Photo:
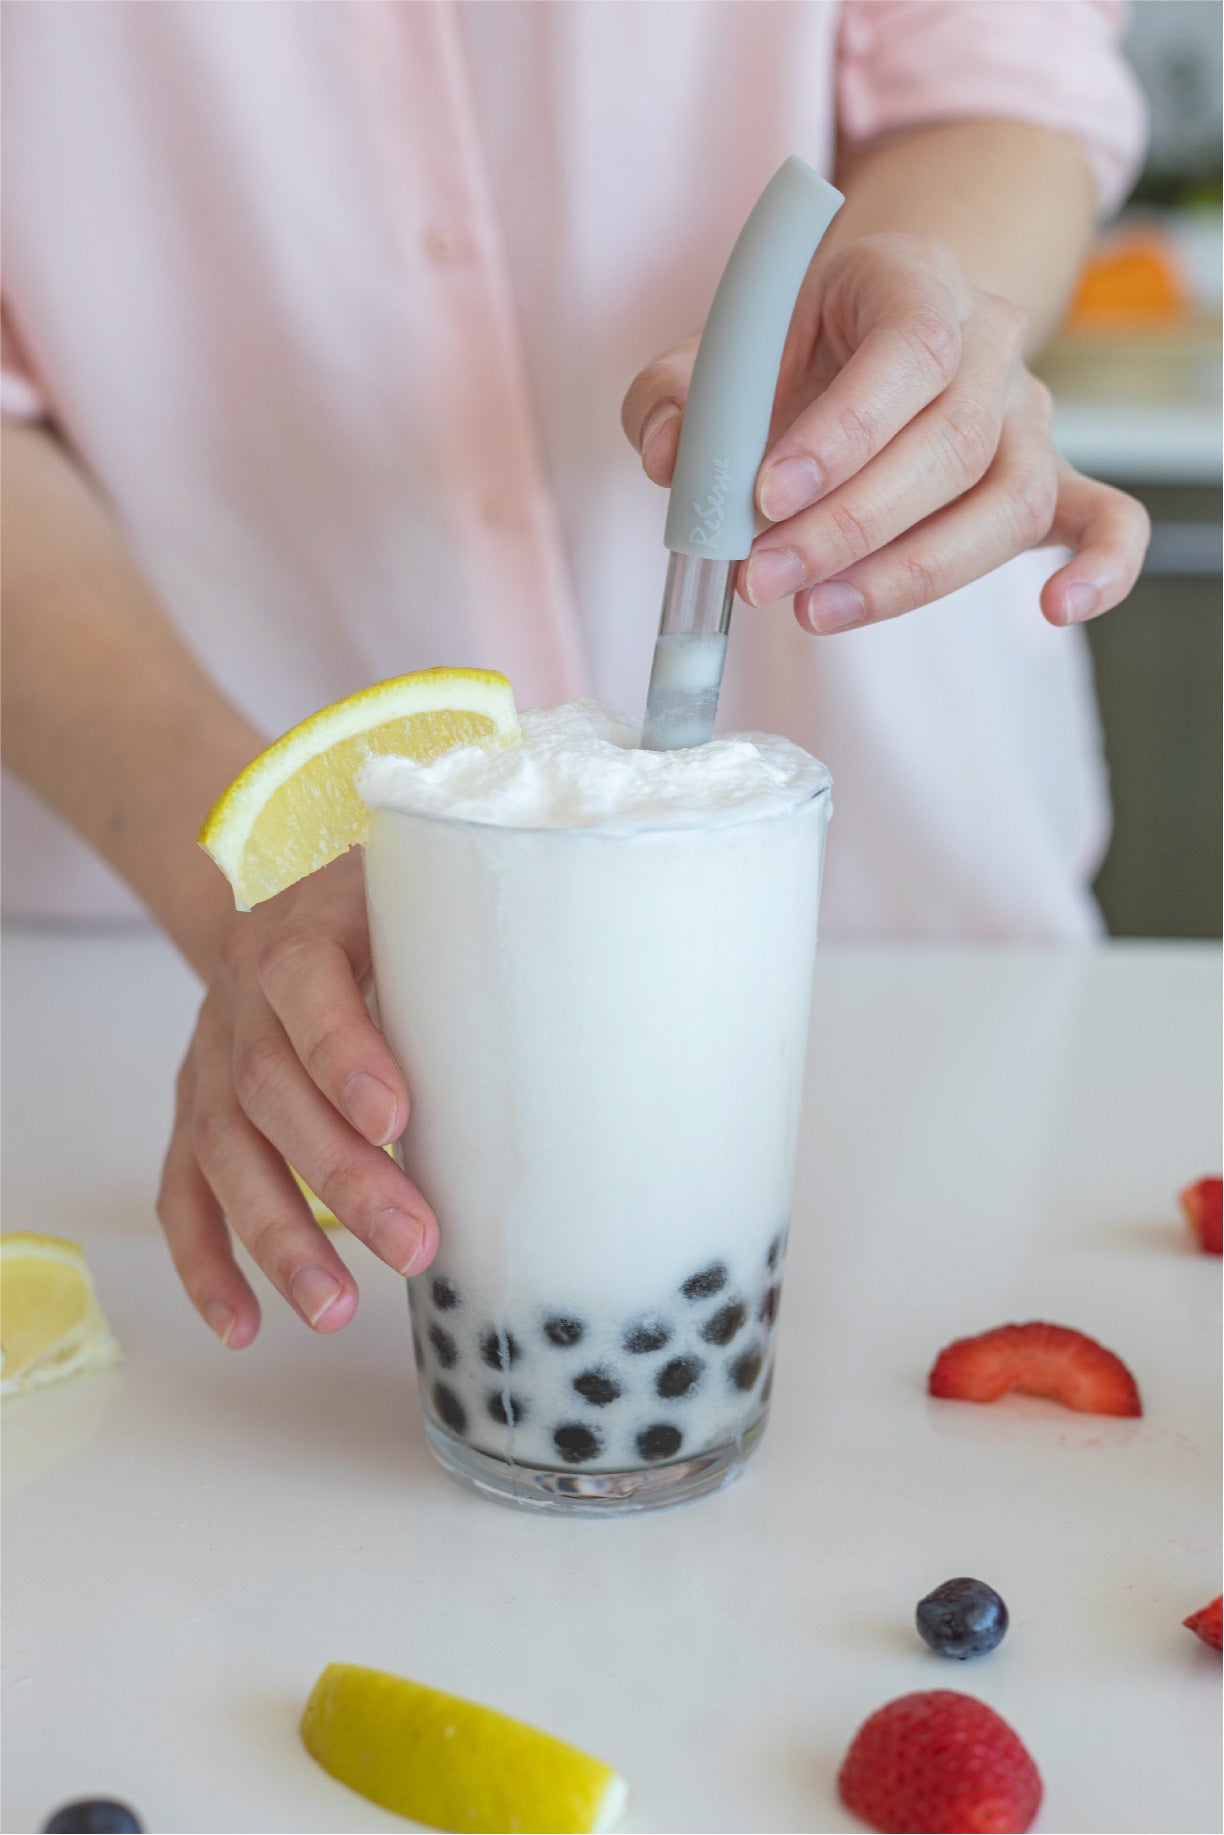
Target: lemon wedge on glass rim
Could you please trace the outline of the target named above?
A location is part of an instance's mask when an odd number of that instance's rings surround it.
[[[628,1792],[623,1779],[610,1767],[567,1744],[496,1711],[389,1673],[333,1662],[316,1681],[302,1716],[301,1735],[307,1750],[333,1777],[391,1811],[438,1829],[488,1835],[520,1831],[541,1835],[579,1835],[612,1829],[624,1808]]]
[[[86,1369],[99,1369],[119,1361],[122,1352],[99,1305],[81,1245],[69,1240],[47,1235],[13,1232],[0,1236],[0,1394],[7,1395],[63,1379]]]
[[[249,909],[321,868],[365,837],[369,813],[356,788],[361,766],[373,755],[396,755],[424,763],[458,746],[514,744],[520,735],[511,685],[500,672],[465,668],[435,668],[385,680],[322,709],[286,733],[250,763],[219,798],[200,830],[198,841],[230,881],[239,909]]]

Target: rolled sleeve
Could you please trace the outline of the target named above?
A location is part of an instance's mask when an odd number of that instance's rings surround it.
[[[1044,126],[1078,141],[1096,179],[1100,214],[1114,211],[1136,179],[1146,140],[1146,108],[1138,85],[1119,47],[1128,11],[1118,0],[844,0],[839,40],[838,103],[841,134],[852,143],[943,121],[997,117]]]

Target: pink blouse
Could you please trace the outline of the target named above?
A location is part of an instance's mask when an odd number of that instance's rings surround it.
[[[1142,105],[1115,43],[1121,9],[1107,0],[703,0],[386,0],[248,5],[59,0],[6,6],[3,80],[5,412],[50,417],[110,500],[171,615],[224,689],[270,734],[369,680],[442,661],[503,667],[524,707],[593,691],[633,712],[642,706],[663,575],[663,497],[643,477],[618,425],[622,392],[644,362],[700,322],[734,233],[771,171],[791,151],[829,172],[836,133],[856,141],[938,120],[998,115],[1044,124],[1080,142],[1108,210],[1125,192],[1142,140]],[[833,931],[1078,936],[1096,924],[1085,889],[1103,842],[1106,799],[1082,638],[1045,627],[1035,602],[1050,556],[1029,556],[922,614],[831,642],[806,639],[783,608],[737,614],[722,724],[784,730],[828,760],[837,783],[826,912]],[[6,903],[24,913],[123,913],[128,893],[21,785],[5,782]]]

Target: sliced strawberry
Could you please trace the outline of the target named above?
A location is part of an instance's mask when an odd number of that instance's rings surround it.
[[[914,1693],[892,1701],[871,1715],[856,1734],[837,1779],[843,1803],[856,1815],[885,1835],[922,1835],[934,1831],[963,1831],[970,1835],[1020,1835],[1029,1829],[1042,1800],[1042,1782],[1035,1764],[1013,1729],[982,1702],[952,1690]]]
[[[1183,1623],[1208,1645],[1218,1651],[1222,1650],[1222,1604],[1224,1596],[1220,1596],[1203,1608],[1186,1618]]]
[[[1120,1359],[1093,1339],[1070,1328],[1039,1322],[1011,1324],[950,1344],[941,1351],[929,1375],[928,1386],[932,1396],[990,1404],[1011,1391],[1051,1399],[1072,1410],[1105,1415],[1138,1416],[1143,1412],[1135,1380]]]
[[[1181,1204],[1202,1250],[1207,1253],[1222,1255],[1222,1218],[1224,1180],[1218,1177],[1208,1177],[1186,1187],[1179,1195]]]

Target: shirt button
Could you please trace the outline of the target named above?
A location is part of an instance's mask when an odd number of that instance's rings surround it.
[[[519,520],[514,511],[504,500],[489,497],[481,502],[480,511],[481,518],[487,527],[499,532],[511,532],[518,528]]]
[[[439,226],[433,226],[426,231],[424,238],[424,245],[428,259],[440,265],[448,264],[459,258],[462,252],[462,244],[460,238],[450,230]]]

